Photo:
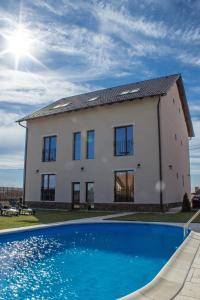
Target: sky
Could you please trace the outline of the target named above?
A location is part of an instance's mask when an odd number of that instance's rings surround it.
[[[196,137],[190,143],[190,153],[192,186],[200,185],[200,55],[200,1],[190,0],[109,0],[101,1],[93,0],[89,1],[65,0],[31,0],[22,1],[14,0],[0,0],[0,186],[22,186],[25,131],[15,121],[21,117],[60,98],[99,89],[176,73],[182,74],[191,113]],[[23,34],[21,40],[15,38],[20,30]]]

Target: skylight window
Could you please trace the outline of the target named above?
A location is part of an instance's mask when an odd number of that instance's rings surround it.
[[[140,88],[135,88],[137,89],[126,90],[120,93],[120,95],[124,95],[129,94],[136,93],[140,91]]]
[[[86,101],[90,102],[94,101],[98,99],[98,96],[91,98]]]
[[[53,109],[55,109],[65,107],[69,105],[71,103],[69,102],[67,103],[59,104],[54,106]]]

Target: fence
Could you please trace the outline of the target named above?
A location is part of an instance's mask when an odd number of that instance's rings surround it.
[[[0,201],[4,201],[12,199],[18,199],[23,198],[23,190],[22,188],[8,187],[0,187]]]

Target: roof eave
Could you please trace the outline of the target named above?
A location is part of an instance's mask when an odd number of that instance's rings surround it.
[[[182,105],[185,118],[188,132],[188,136],[191,138],[196,136],[195,135],[194,131],[191,117],[188,104],[184,87],[183,82],[181,75],[180,75],[177,81],[177,85],[179,92]]]

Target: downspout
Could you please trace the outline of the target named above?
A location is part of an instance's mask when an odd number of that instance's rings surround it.
[[[161,98],[160,96],[157,105],[157,112],[158,130],[158,140],[159,158],[159,175],[160,187],[159,191],[160,195],[160,208],[161,212],[164,212],[163,201],[163,177],[162,160],[162,154],[161,137],[161,130],[160,113],[160,108]]]
[[[22,127],[26,129],[25,145],[24,158],[24,165],[23,180],[23,204],[25,204],[25,199],[26,183],[26,174],[27,158],[27,153],[28,137],[28,127],[25,126],[21,124],[20,120],[18,123],[21,127]]]

